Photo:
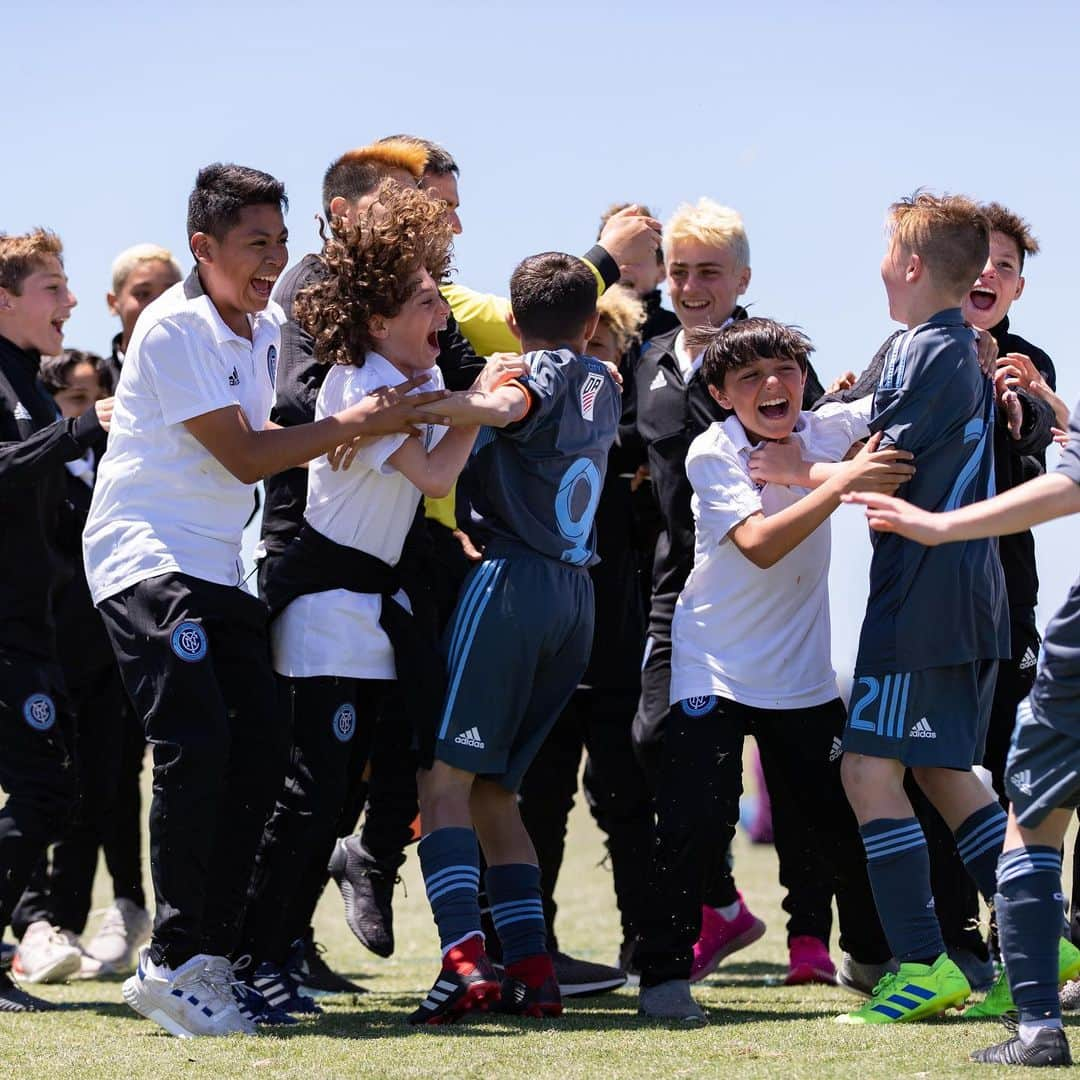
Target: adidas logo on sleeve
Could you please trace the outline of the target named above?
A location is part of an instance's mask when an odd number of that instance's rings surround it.
[[[476,726],[456,736],[454,740],[455,743],[461,745],[476,749],[484,749],[485,745]]]
[[[1030,796],[1032,793],[1031,776],[1030,771],[1025,769],[1010,776],[1009,780],[1016,788],[1024,794]]]
[[[909,736],[913,738],[936,739],[937,735],[928,722],[925,716],[917,721],[910,730]]]

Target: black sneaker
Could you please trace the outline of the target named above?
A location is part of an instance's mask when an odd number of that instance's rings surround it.
[[[292,978],[282,969],[269,962],[261,962],[247,979],[248,984],[261,994],[271,1006],[297,1016],[313,1016],[323,1013],[322,1008],[315,1003],[313,999],[302,993]]]
[[[500,1001],[494,1010],[504,1014],[517,1015],[537,1018],[558,1017],[562,1015],[563,1007],[559,984],[554,977],[548,977],[540,987],[531,987],[522,980],[508,976],[502,981]]]
[[[392,865],[378,862],[364,848],[358,835],[338,839],[328,869],[338,886],[343,898],[347,924],[360,942],[372,952],[383,958],[391,956],[394,950],[393,918],[392,905],[394,885],[401,880],[396,872],[405,858]]]
[[[13,1013],[50,1011],[56,1009],[55,1005],[42,999],[34,997],[15,985],[4,971],[0,971],[0,1013]]]
[[[363,994],[369,992],[366,988],[333,971],[321,956],[327,950],[310,936],[294,941],[282,970],[293,980],[298,989],[314,997],[329,994]]]
[[[1063,1028],[1039,1028],[1030,1043],[1024,1043],[1018,1034],[1005,1042],[974,1052],[970,1056],[970,1060],[980,1063],[1038,1067],[1071,1066],[1072,1060],[1067,1039]]]
[[[483,956],[469,973],[465,975],[443,969],[423,1002],[408,1018],[411,1025],[441,1025],[455,1022],[468,1013],[486,1011],[498,1004],[501,992],[499,978],[487,956]]]
[[[287,1012],[270,1004],[262,994],[248,983],[237,982],[232,985],[233,995],[242,1016],[259,1026],[287,1026],[299,1024],[299,1020]]]
[[[18,948],[16,944],[0,942],[0,972],[5,972],[10,970],[14,956]]]
[[[617,968],[572,957],[560,952],[554,952],[551,956],[558,984],[557,988],[563,997],[588,996],[605,993],[622,987],[627,981],[627,973]]]

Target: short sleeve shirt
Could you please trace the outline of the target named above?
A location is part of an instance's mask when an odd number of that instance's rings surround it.
[[[305,520],[324,536],[344,546],[366,552],[391,565],[396,565],[421,497],[419,489],[387,461],[410,437],[400,433],[379,438],[362,447],[348,470],[333,471],[325,456],[310,463]],[[373,679],[395,679],[396,673],[393,649],[380,624],[381,596],[342,589],[300,596],[291,602],[272,624],[271,633],[274,667],[281,674],[294,677],[331,676]],[[402,383],[406,377],[381,355],[369,352],[362,367],[333,365],[327,374],[317,397],[315,420],[322,419],[359,402],[373,390]],[[428,423],[421,428],[425,449],[432,450],[447,432],[445,427]],[[444,381],[438,368],[431,369],[428,382],[411,392],[418,393],[441,389]],[[400,591],[395,599],[408,609],[408,597]]]
[[[1076,738],[1080,737],[1080,578],[1071,587],[1064,603],[1048,624],[1043,642],[1037,676],[1031,694],[1031,704],[1038,717],[1053,728],[1066,732]],[[1069,441],[1057,469],[1075,483],[1080,484],[1080,403],[1074,409],[1069,422]]]
[[[964,325],[959,309],[949,309],[896,337],[886,357],[875,395],[870,429],[883,432],[882,446],[894,445],[913,453],[916,473],[896,494],[928,511],[945,511],[994,495],[993,429],[996,411],[993,384],[978,368],[975,333]],[[893,533],[874,533],[869,595],[855,672],[908,672],[1009,656],[1009,641],[1004,581],[995,538],[927,548]]]
[[[621,412],[621,396],[616,384],[600,361],[564,349],[526,354],[531,373],[523,380],[532,400],[529,413],[519,422],[502,429],[482,429],[468,467],[472,474],[474,519],[491,534],[520,542],[551,558],[577,566],[589,566],[599,561],[596,551],[594,519],[607,468],[607,455],[616,435]]]
[[[687,474],[693,488],[692,507],[696,528],[695,563],[677,603],[673,619],[671,702],[715,695],[764,709],[794,709],[823,704],[839,696],[832,664],[828,587],[830,532],[828,520],[773,566],[762,570],[744,556],[729,534],[734,527],[758,512],[769,517],[796,503],[808,490],[770,483],[759,486],[749,475],[749,456],[754,449],[738,419],[733,416],[714,424],[694,440],[687,456]],[[840,461],[854,443],[867,436],[870,398],[848,405],[830,405],[815,413],[802,412],[792,434],[806,461]]]
[[[83,542],[88,583],[95,604],[149,577],[175,571],[214,583],[236,585],[242,581],[241,542],[243,528],[254,506],[253,486],[236,479],[185,427],[183,422],[226,407],[240,407],[252,429],[263,429],[270,413],[283,313],[274,302],[249,319],[252,341],[235,334],[224,323],[193,270],[191,277],[168,290],[140,315],[121,372],[106,453],[101,460]]]

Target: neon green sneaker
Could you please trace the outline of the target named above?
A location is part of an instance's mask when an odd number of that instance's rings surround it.
[[[915,963],[902,963],[896,973],[887,974],[875,987],[871,999],[858,1010],[835,1017],[836,1023],[853,1024],[882,1024],[912,1021],[936,1015],[952,1007],[961,1007],[971,993],[970,985],[958,966],[943,952],[932,966]]]
[[[963,1016],[970,1019],[983,1019],[998,1018],[1016,1010],[1008,983],[1004,966],[1001,966],[996,982],[983,1000],[965,1010]],[[1059,940],[1059,986],[1080,975],[1080,950],[1064,937]]]

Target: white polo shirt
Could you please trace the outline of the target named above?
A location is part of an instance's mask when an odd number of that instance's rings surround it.
[[[772,567],[761,570],[742,554],[728,533],[757,511],[771,517],[807,494],[807,490],[770,483],[760,486],[750,477],[748,462],[753,448],[738,418],[715,423],[693,441],[687,455],[686,470],[694,491],[692,506],[696,527],[695,564],[673,612],[671,702],[714,695],[763,709],[794,709],[823,704],[839,696],[832,664],[828,588],[831,534],[828,520]],[[793,433],[806,461],[840,461],[854,442],[867,437],[871,396],[850,405],[827,405],[818,412],[802,412]]]
[[[419,489],[387,462],[409,437],[402,434],[382,437],[361,449],[349,469],[334,472],[325,457],[310,463],[305,520],[322,535],[342,545],[370,554],[395,567],[421,498]],[[272,623],[271,634],[274,667],[280,674],[295,677],[332,676],[368,679],[396,679],[393,648],[379,623],[382,597],[340,589],[297,597]],[[405,376],[381,355],[371,352],[362,367],[334,365],[328,373],[316,401],[316,420],[355,404],[380,386],[393,386],[405,381]],[[440,425],[423,425],[424,446],[430,451],[448,430]],[[432,367],[428,381],[411,393],[442,389],[444,384],[440,370]],[[406,593],[398,591],[395,600],[411,611]]]
[[[261,430],[270,416],[283,313],[276,302],[250,318],[252,342],[233,333],[224,323],[193,271],[187,280],[170,288],[141,314],[127,352],[118,385],[106,452],[101,461],[83,540],[87,578],[95,604],[147,578],[174,571],[218,584],[237,585],[242,581],[241,535],[253,507],[253,486],[239,481],[185,429],[183,422],[226,406],[240,406],[252,428]]]

